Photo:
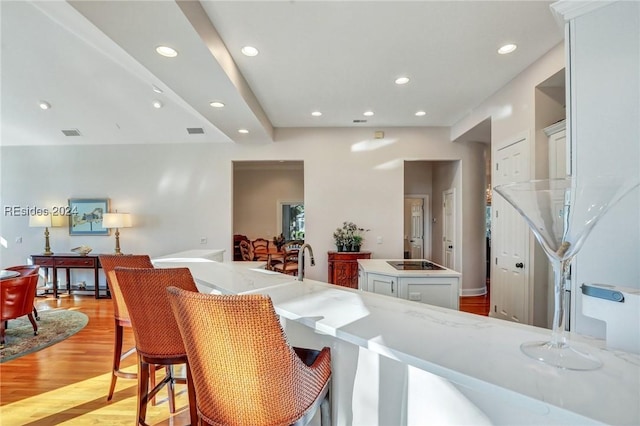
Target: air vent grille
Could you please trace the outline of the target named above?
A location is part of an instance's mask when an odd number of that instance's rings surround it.
[[[78,129],[69,129],[67,130],[62,130],[62,133],[66,136],[81,136],[81,135]]]
[[[204,134],[204,129],[202,128],[187,128],[188,135],[189,134]]]
[[[354,118],[353,123],[367,123],[367,120],[365,119],[355,119]]]

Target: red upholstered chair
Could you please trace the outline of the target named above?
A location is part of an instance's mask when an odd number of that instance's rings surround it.
[[[153,268],[153,265],[148,255],[100,255],[99,258],[102,268],[105,274],[108,287],[112,297],[114,309],[114,321],[115,325],[114,346],[111,381],[107,401],[111,400],[115,389],[117,378],[137,379],[137,374],[127,372],[120,370],[120,362],[135,352],[135,348],[131,348],[123,353],[123,342],[124,328],[131,328],[131,321],[129,315],[115,272],[115,267],[144,268]],[[155,375],[152,375],[152,385],[155,384]]]
[[[171,287],[166,290],[184,342],[194,383],[199,417],[203,424],[214,425],[302,425],[311,420],[319,406],[323,425],[331,423],[331,410],[329,393],[331,374],[330,348],[326,347],[319,351],[290,347],[269,297],[262,295],[210,295]]]
[[[14,271],[20,273],[20,276],[38,275],[39,271],[39,266],[35,265],[17,265],[19,266],[7,267],[6,270]],[[40,320],[35,304],[33,310],[33,314],[36,320]]]
[[[0,305],[1,339],[0,344],[3,348],[5,344],[5,326],[6,321],[27,315],[34,329],[34,335],[37,335],[38,327],[33,314],[36,291],[39,276],[38,273],[38,268],[36,265],[35,272],[22,276],[0,280]]]
[[[199,291],[188,268],[125,268],[115,267],[115,273],[128,310],[135,339],[138,358],[138,381],[137,424],[145,424],[146,410],[148,402],[164,385],[168,385],[171,408],[175,403],[173,399],[174,382],[186,383],[188,392],[191,424],[197,425],[196,403],[186,351],[174,316],[170,307],[166,287],[173,286],[195,292]],[[149,391],[149,379],[153,365],[167,366],[165,378]],[[171,366],[186,364],[187,376],[186,380],[174,377]]]

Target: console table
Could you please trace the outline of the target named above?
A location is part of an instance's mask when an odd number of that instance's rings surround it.
[[[62,253],[58,254],[46,255],[40,254],[31,256],[33,263],[40,266],[44,269],[45,277],[48,277],[48,268],[52,268],[53,272],[52,282],[53,284],[53,296],[58,299],[58,292],[57,269],[66,269],[66,280],[68,292],[71,295],[71,288],[70,269],[92,269],[94,272],[94,286],[96,299],[105,298],[111,298],[107,288],[105,294],[100,295],[99,282],[99,278],[98,271],[101,266],[99,260],[99,255],[80,255],[72,253]]]

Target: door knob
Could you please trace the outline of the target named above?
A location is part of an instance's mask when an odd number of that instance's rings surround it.
[[[515,265],[516,268],[524,268],[524,264],[521,262],[517,263]]]

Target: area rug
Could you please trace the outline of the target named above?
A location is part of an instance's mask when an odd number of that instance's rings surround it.
[[[79,331],[87,325],[88,321],[88,317],[84,314],[78,311],[64,310],[44,310],[38,313],[41,320],[37,321],[38,327],[38,335],[34,337],[32,326],[27,316],[22,317],[18,319],[10,320],[6,331],[5,340],[5,347],[0,350],[0,364],[30,353],[37,351],[66,339]]]

